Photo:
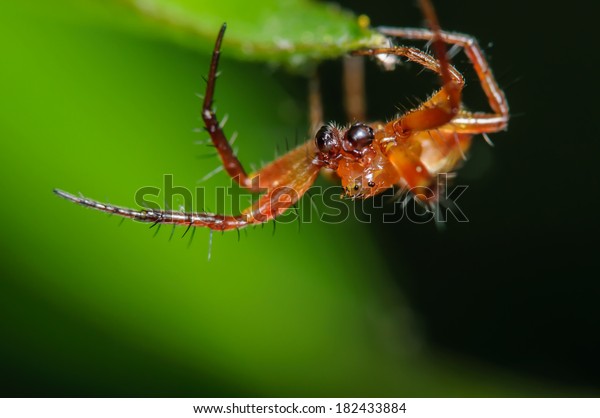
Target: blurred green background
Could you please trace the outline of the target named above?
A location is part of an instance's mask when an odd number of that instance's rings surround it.
[[[515,118],[509,131],[495,136],[496,149],[478,141],[460,179],[471,186],[460,204],[471,220],[470,224],[451,223],[442,233],[432,225],[361,223],[355,220],[333,225],[321,223],[286,224],[251,230],[238,241],[236,233],[214,235],[211,262],[207,261],[208,231],[198,230],[191,246],[164,228],[154,238],[147,225],[112,218],[63,201],[51,193],[55,187],[121,205],[134,206],[133,193],[142,186],[161,186],[163,174],[173,174],[175,185],[195,188],[198,180],[219,164],[192,129],[201,127],[199,99],[213,39],[180,42],[122,6],[91,1],[21,2],[10,0],[0,4],[0,168],[3,188],[0,299],[2,396],[585,396],[599,393],[597,280],[585,272],[595,264],[594,247],[586,242],[597,235],[597,222],[580,216],[591,200],[563,201],[560,194],[576,181],[581,190],[597,190],[597,179],[585,161],[597,155],[597,128],[584,125],[565,130],[548,129],[548,120],[569,119],[563,104],[573,98],[552,88],[553,74],[539,76],[540,61],[549,58],[549,41],[533,51],[523,40],[532,32],[530,15],[519,13],[517,2],[504,2],[491,20],[484,4],[463,1],[463,11],[449,4],[439,5],[441,25],[498,42],[490,51],[496,71],[509,72],[502,85],[525,77],[508,91]],[[272,160],[274,148],[307,132],[305,79],[265,63],[233,60],[225,47],[216,97],[219,114],[229,113],[228,132],[239,131],[239,157],[245,164]],[[358,13],[367,12],[375,24],[420,26],[420,11],[410,2],[398,2],[394,14],[380,2],[357,2],[344,4]],[[390,95],[389,77],[369,66],[371,117],[383,119],[406,92],[399,88]],[[332,60],[321,69],[329,118],[342,118],[338,62]],[[414,94],[427,95],[436,81],[422,76]],[[230,184],[222,172],[205,183],[207,189]],[[575,180],[560,173],[566,163],[579,165]],[[512,31],[503,30],[508,19],[519,19]],[[556,99],[558,93],[565,99],[551,107],[544,97]],[[594,108],[581,106],[578,117]]]

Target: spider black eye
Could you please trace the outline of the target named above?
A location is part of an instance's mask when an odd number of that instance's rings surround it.
[[[331,126],[325,125],[320,128],[315,137],[316,145],[321,153],[331,155],[336,154],[339,150],[340,146],[339,141],[333,130]]]
[[[374,138],[374,133],[372,128],[364,124],[360,123],[356,123],[349,128],[346,134],[346,138],[350,145],[355,149],[359,150],[371,144]]]

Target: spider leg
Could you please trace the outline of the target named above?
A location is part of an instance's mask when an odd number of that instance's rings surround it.
[[[477,74],[480,84],[494,113],[471,113],[461,110],[452,120],[452,124],[456,126],[457,131],[464,133],[475,133],[494,132],[506,129],[509,118],[509,107],[504,93],[500,88],[485,57],[484,53],[476,40],[471,36],[463,34],[439,31],[437,35],[445,44],[457,45],[463,48]],[[384,34],[405,39],[430,41],[436,38],[436,31],[424,29],[380,27],[379,31]]]
[[[344,104],[348,122],[352,123],[366,120],[365,78],[364,58],[359,56],[346,56],[343,60],[343,81],[345,97]]]
[[[445,61],[446,65],[436,59],[432,56],[416,48],[397,46],[398,47],[376,48],[354,51],[353,55],[373,56],[383,54],[391,54],[404,57],[409,60],[417,63],[428,69],[437,73],[444,78],[445,73],[450,82],[444,82],[444,87],[418,108],[411,111],[394,121],[394,129],[399,136],[407,136],[414,131],[421,131],[435,129],[451,121],[459,113],[461,91],[464,84],[464,78],[457,69]]]
[[[316,131],[324,124],[323,117],[323,108],[319,78],[316,70],[309,79],[308,83],[308,87],[309,123],[309,136],[313,136]]]
[[[223,24],[218,35],[213,52],[210,65],[208,77],[206,81],[206,88],[203,105],[202,116],[205,126],[218,153],[222,161],[224,167],[229,176],[242,186],[254,192],[259,192],[260,188],[251,181],[242,165],[236,156],[229,142],[226,137],[213,109],[213,100],[216,82],[218,65],[220,56],[220,51],[222,42],[226,28],[226,24]]]
[[[405,136],[414,131],[434,129],[450,123],[449,129],[462,134],[474,134],[496,132],[507,128],[509,117],[509,110],[505,95],[498,85],[479,45],[473,37],[467,35],[451,33],[441,31],[433,8],[429,0],[421,0],[421,5],[431,29],[392,28],[388,27],[377,28],[385,35],[414,40],[425,40],[432,43],[437,59],[432,60],[430,55],[405,47],[370,49],[354,52],[355,55],[375,55],[388,53],[406,57],[439,74],[443,83],[443,88],[419,108],[408,113],[394,122],[394,131],[401,136]],[[463,77],[450,63],[446,51],[445,44],[457,45],[463,48],[474,68],[493,113],[469,112],[460,107],[461,92],[464,85]]]
[[[166,224],[181,225],[191,227],[206,227],[212,230],[224,230],[238,229],[253,224],[264,223],[282,214],[290,207],[297,202],[313,183],[321,167],[320,163],[315,160],[314,144],[311,141],[291,151],[277,160],[257,174],[257,178],[265,170],[265,176],[272,184],[268,191],[249,207],[237,215],[226,215],[203,212],[199,213],[145,209],[139,210],[111,205],[75,195],[56,189],[54,191],[58,196],[83,206],[143,222],[149,222],[155,224]]]

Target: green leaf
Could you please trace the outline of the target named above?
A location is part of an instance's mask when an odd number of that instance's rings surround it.
[[[225,21],[228,25],[228,31],[225,37],[224,44],[228,55],[247,60],[260,60],[278,64],[282,64],[297,70],[307,68],[317,60],[338,57],[349,51],[365,47],[379,46],[385,44],[385,37],[368,28],[368,20],[365,16],[357,17],[335,5],[320,3],[308,0],[263,0],[259,2],[251,2],[235,0],[214,1],[182,0],[122,0],[155,23],[155,27],[161,28],[162,33],[187,44],[195,45],[212,43],[220,27]]]

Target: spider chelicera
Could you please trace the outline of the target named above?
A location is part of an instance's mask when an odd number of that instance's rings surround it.
[[[438,174],[451,171],[457,167],[468,149],[474,135],[481,134],[489,142],[487,134],[506,129],[509,120],[508,105],[476,40],[471,36],[441,31],[431,0],[420,0],[420,4],[428,23],[429,29],[420,29],[381,27],[378,31],[389,37],[410,40],[423,40],[431,43],[435,57],[416,48],[400,46],[380,47],[353,51],[350,55],[379,57],[386,56],[402,57],[438,74],[443,87],[418,107],[394,118],[390,122],[356,123],[343,127],[330,123],[323,126],[318,88],[313,82],[310,97],[312,126],[322,125],[316,132],[315,137],[272,162],[255,173],[248,174],[237,158],[220,125],[212,106],[221,47],[226,25],[221,26],[212,55],[201,117],[228,174],[245,189],[263,194],[258,200],[238,215],[151,210],[138,210],[115,206],[56,190],[56,194],[75,203],[102,211],[144,222],[202,227],[224,231],[267,222],[284,213],[309,189],[322,169],[335,173],[340,179],[346,195],[353,198],[368,198],[397,185],[411,191],[417,200],[435,202],[438,197],[420,191],[434,184]],[[451,64],[446,52],[446,45],[453,45],[463,48],[474,68],[492,110],[489,114],[468,112],[462,105],[461,94],[464,84],[463,76]]]

